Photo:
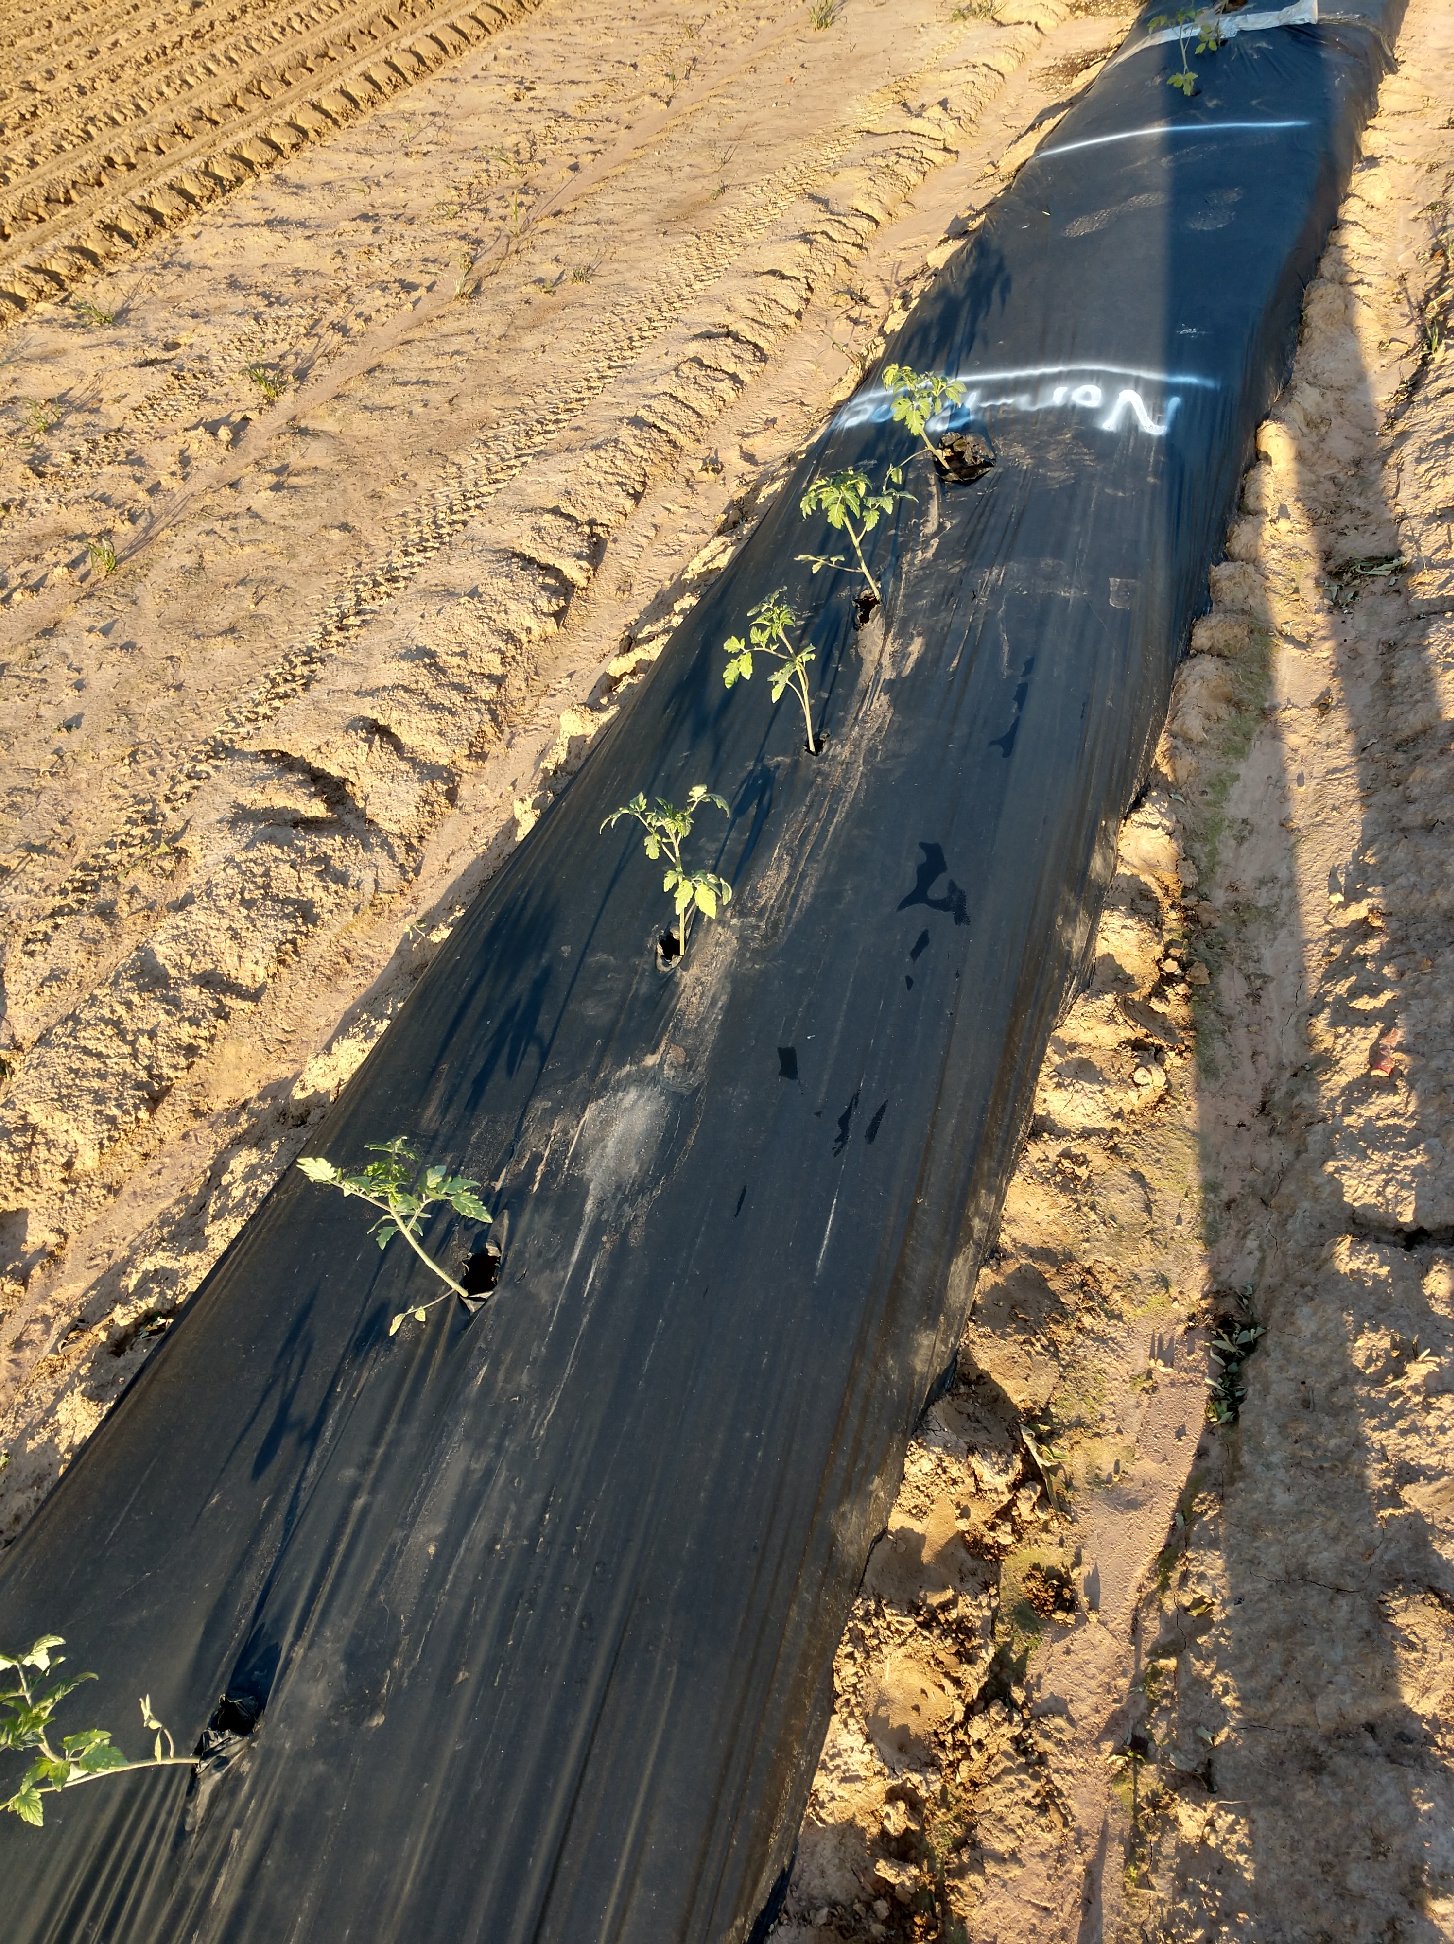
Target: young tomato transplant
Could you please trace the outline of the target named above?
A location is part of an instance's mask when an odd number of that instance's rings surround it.
[[[643,826],[645,853],[653,861],[666,860],[662,889],[672,898],[678,927],[662,957],[668,961],[679,959],[685,952],[692,912],[699,910],[706,919],[715,919],[732,897],[732,886],[716,872],[687,872],[681,853],[682,842],[691,835],[695,814],[704,805],[710,804],[730,816],[727,801],[698,784],[690,789],[684,805],[680,809],[661,799],[650,805],[643,793],[611,813],[601,824],[602,832],[624,817],[636,820]]]
[[[777,664],[769,673],[770,700],[776,705],[790,686],[799,701],[805,724],[807,750],[816,754],[820,746],[813,727],[807,669],[815,657],[814,649],[794,646],[790,633],[800,626],[800,617],[777,591],[748,611],[748,637],[730,636],[722,645],[728,658],[723,674],[724,685],[730,689],[740,680],[751,679],[755,654],[762,654]]]
[[[335,1187],[347,1197],[358,1197],[382,1213],[370,1230],[382,1250],[398,1234],[446,1288],[446,1293],[426,1303],[412,1303],[391,1318],[389,1334],[394,1335],[410,1315],[422,1322],[429,1309],[455,1295],[469,1308],[478,1300],[425,1251],[420,1238],[423,1217],[430,1208],[443,1201],[465,1218],[487,1225],[494,1219],[475,1191],[480,1184],[435,1164],[421,1170],[418,1158],[402,1135],[385,1144],[368,1144],[368,1151],[380,1157],[355,1173],[347,1173],[321,1157],[301,1157],[296,1166],[314,1183]]]
[[[1189,98],[1198,92],[1197,76],[1188,56],[1187,48],[1192,36],[1196,35],[1196,51],[1198,55],[1215,53],[1222,43],[1220,26],[1215,19],[1205,20],[1194,7],[1185,7],[1173,13],[1154,16],[1146,22],[1147,33],[1154,33],[1169,30],[1176,34],[1181,67],[1167,78],[1168,84]]]
[[[927,430],[930,420],[953,406],[961,403],[966,395],[966,386],[939,374],[922,373],[907,365],[891,364],[884,368],[883,380],[892,400],[890,416],[913,436],[920,439],[932,457],[939,463],[940,455]]]
[[[996,455],[986,439],[967,427],[956,432],[945,428],[931,438],[929,426],[956,406],[963,404],[968,394],[965,384],[937,373],[923,373],[905,364],[885,365],[881,378],[891,400],[891,417],[924,446],[933,461],[937,476],[949,482],[972,483],[992,467]]]
[[[154,1734],[153,1755],[130,1761],[104,1729],[90,1728],[52,1740],[51,1717],[60,1702],[76,1688],[96,1676],[85,1673],[54,1680],[52,1674],[65,1658],[53,1650],[65,1644],[61,1636],[44,1636],[21,1655],[0,1654],[0,1750],[32,1757],[14,1793],[0,1801],[0,1812],[10,1812],[33,1826],[43,1825],[45,1796],[106,1778],[149,1768],[196,1766],[194,1758],[176,1755],[174,1740],[152,1712],[149,1695],[139,1702],[144,1727]]]
[[[875,492],[866,471],[855,466],[815,478],[800,498],[800,513],[806,518],[821,511],[832,529],[844,533],[852,548],[857,572],[861,574],[876,604],[882,601],[882,589],[867,565],[862,541],[900,501],[914,498],[902,487],[902,468],[888,466],[882,488]],[[824,568],[853,571],[844,557],[803,554],[796,558],[810,565],[815,575]]]

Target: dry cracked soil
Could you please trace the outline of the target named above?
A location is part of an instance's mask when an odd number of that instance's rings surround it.
[[[0,64],[0,965],[0,1540],[14,1537],[393,1016],[463,906],[548,803],[895,321],[1127,30],[1131,13],[1097,0],[844,0],[815,28],[807,8],[728,0],[76,0],[11,0]],[[1306,312],[1293,381],[1264,428],[1144,798],[1126,825],[1089,982],[1059,1026],[952,1388],[927,1413],[836,1661],[836,1705],[777,1938],[1424,1944],[1454,1937],[1454,755],[1454,19],[1439,0],[1415,0]]]

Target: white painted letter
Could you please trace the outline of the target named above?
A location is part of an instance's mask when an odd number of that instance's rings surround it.
[[[1138,392],[1128,388],[1121,390],[1112,409],[1100,423],[1100,429],[1110,432],[1117,431],[1128,406],[1143,432],[1155,437],[1164,437],[1180,402],[1180,398],[1174,396],[1167,400],[1164,418],[1159,422],[1151,416]]]

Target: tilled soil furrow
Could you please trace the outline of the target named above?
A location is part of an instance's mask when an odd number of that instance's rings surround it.
[[[289,6],[279,0],[247,0],[169,19],[164,9],[125,33],[113,33],[105,43],[95,32],[77,33],[71,57],[60,62],[56,45],[36,36],[46,67],[29,88],[0,86],[0,130],[10,141],[0,180],[10,182],[39,158],[60,153],[96,128],[123,126],[159,100],[186,90],[197,76],[210,76],[229,66],[245,73],[269,53],[335,21],[347,22],[358,0],[310,0],[306,6]],[[15,143],[18,133],[32,129],[39,145],[30,150]],[[390,27],[398,24],[399,8],[376,9]],[[12,43],[11,61],[29,52]],[[255,78],[266,87],[266,69]]]
[[[293,305],[279,322],[262,316],[244,331],[211,344],[205,373],[194,365],[170,373],[126,414],[126,423],[81,442],[46,452],[18,451],[9,468],[0,463],[0,492],[5,496],[9,559],[0,569],[0,607],[38,591],[34,561],[25,541],[27,522],[38,521],[43,535],[51,535],[62,509],[75,503],[82,526],[93,522],[94,476],[99,469],[125,460],[139,500],[156,492],[142,468],[156,481],[177,466],[175,447],[144,458],[137,438],[210,410],[214,418],[256,414],[257,396],[249,396],[243,374],[254,363],[285,352],[293,381],[316,377],[336,355],[355,347],[359,333],[412,308],[416,300],[406,283],[366,301],[350,287],[331,305],[317,304],[300,313]],[[571,101],[551,110],[537,102],[529,129],[509,144],[475,156],[457,214],[475,219],[483,233],[504,234],[511,209],[504,195],[513,183],[534,202],[536,193],[525,179],[559,156],[569,156],[573,172],[588,167],[638,104],[628,97],[642,93],[636,63],[619,62],[596,85],[573,89]],[[663,34],[658,44],[658,59],[679,59],[679,45],[692,36]],[[100,523],[115,526],[115,512],[108,512]]]
[[[541,0],[510,0],[454,11],[446,21],[431,20],[443,7],[416,0],[417,14],[396,31],[371,39],[361,27],[305,44],[294,65],[301,73],[280,72],[276,93],[265,92],[254,80],[242,91],[232,85],[193,105],[184,119],[169,104],[130,129],[124,142],[98,135],[25,183],[8,208],[0,198],[0,324],[196,213],[317,137],[348,122],[533,9]]]
[[[0,408],[0,1446],[0,1542],[18,1529],[356,1070],[471,896],[535,818],[736,546],[879,335],[1130,23],[1100,0],[843,0],[829,24],[746,0],[74,0],[11,0],[0,57],[0,301],[10,382]],[[778,1937],[858,1944],[1294,1937],[1454,1934],[1454,1635],[1448,1479],[1454,1440],[1454,1207],[1446,834],[1454,712],[1447,8],[1416,0],[1306,320],[1292,391],[1266,428],[1144,799],[1127,825],[1086,988],[1056,1033],[955,1384],[927,1414],[837,1662],[835,1712]]]
[[[451,463],[446,479],[424,503],[399,519],[400,538],[378,561],[356,572],[333,598],[315,629],[285,652],[262,681],[183,761],[180,776],[162,796],[160,814],[150,802],[140,807],[103,848],[67,877],[54,904],[22,938],[23,953],[41,951],[61,920],[77,913],[181,810],[229,752],[258,733],[285,703],[303,692],[342,638],[376,615],[534,459],[571,426],[583,410],[678,319],[689,303],[720,276],[781,212],[827,174],[851,138],[845,137],[814,163],[789,173],[745,220],[721,223],[714,235],[691,240],[683,263],[606,321],[582,349],[582,372],[564,398],[552,390],[523,402],[495,435],[464,460]]]

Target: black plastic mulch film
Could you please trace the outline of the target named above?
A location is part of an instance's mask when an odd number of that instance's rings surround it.
[[[0,1817],[6,1944],[341,1944],[342,1939],[494,1944],[744,1940],[788,1865],[829,1712],[832,1656],[927,1393],[954,1353],[1053,1024],[1084,961],[1122,818],[1142,778],[1260,420],[1287,373],[1303,291],[1331,225],[1402,7],[1394,0],[1341,6],[1229,11],[1222,48],[1194,58],[1195,95],[1168,87],[1179,45],[1140,26],[918,303],[887,356],[966,386],[953,420],[988,439],[995,463],[973,483],[946,484],[889,412],[877,375],[839,414],[555,806],[477,901],[309,1148],[349,1168],[393,1135],[485,1182],[504,1256],[497,1292],[472,1316],[452,1301],[389,1340],[391,1313],[440,1289],[400,1242],[375,1250],[362,1206],[288,1173],[0,1566],[0,1639],[10,1652],[49,1631],[101,1678],[64,1705],[65,1728],[101,1723],[140,1753],[140,1692],[190,1750],[226,1695],[224,1744],[205,1769],[133,1775],[49,1798],[43,1831]],[[660,970],[654,944],[671,912],[635,824],[600,824],[639,790],[677,802],[699,782],[731,802],[699,819],[687,857],[736,887],[724,921],[699,919],[680,970]],[[798,562],[834,537],[797,507],[814,472],[898,460],[913,495],[868,540],[885,606],[857,628],[852,578]],[[725,690],[721,642],[776,588],[808,617],[823,754],[808,754],[791,696],[771,707],[765,677]],[[453,1215],[429,1231],[446,1258],[481,1239]]]

